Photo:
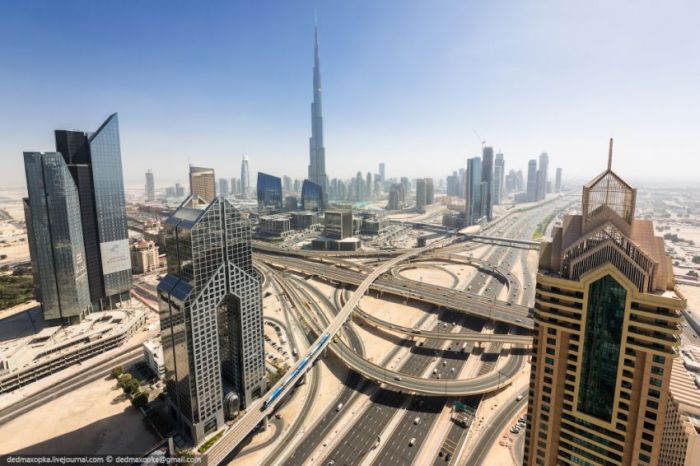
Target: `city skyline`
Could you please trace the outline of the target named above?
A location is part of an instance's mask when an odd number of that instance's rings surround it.
[[[690,78],[700,69],[697,58],[687,48],[698,34],[683,22],[693,15],[674,15],[666,8],[636,9],[631,21],[622,21],[629,13],[622,5],[584,12],[562,6],[539,12],[541,17],[521,24],[519,15],[525,10],[455,4],[436,12],[411,3],[399,11],[388,3],[319,8],[319,32],[324,48],[325,127],[329,177],[350,178],[357,168],[374,170],[377,160],[384,160],[394,176],[442,176],[441,166],[461,166],[481,150],[475,130],[497,151],[508,155],[510,167],[525,169],[528,160],[546,150],[567,173],[588,177],[596,171],[586,161],[610,135],[618,139],[617,162],[621,170],[637,169],[631,181],[668,179],[674,175],[674,167],[697,155],[689,122],[699,120]],[[29,23],[40,35],[1,52],[9,70],[0,80],[13,93],[6,98],[7,112],[0,119],[4,132],[0,148],[8,164],[0,179],[6,187],[20,187],[23,150],[49,151],[51,141],[38,129],[44,127],[82,127],[107,112],[121,112],[123,152],[126,184],[141,182],[145,169],[163,165],[156,178],[164,183],[181,180],[187,163],[211,166],[225,177],[235,173],[242,152],[250,155],[252,176],[259,171],[304,178],[308,154],[308,105],[311,93],[314,4],[296,8],[282,4],[272,10],[226,5],[209,12],[182,10],[161,12],[175,25],[191,17],[195,28],[226,19],[236,21],[237,33],[209,33],[173,55],[173,44],[192,39],[168,28],[164,36],[155,36],[128,12],[117,12],[100,25],[105,33],[91,35],[92,45],[68,31],[53,45],[39,39],[53,28],[41,10],[61,17],[77,12],[79,2],[57,11],[49,3],[20,9],[11,4],[5,8],[9,22],[0,34],[12,34]],[[71,82],[74,70],[55,62],[56,48],[86,48],[96,65],[115,74],[107,76],[88,72],[80,86]],[[61,86],[62,93],[47,92],[45,74],[31,74],[36,65],[25,62],[27,54],[53,69],[52,87]],[[547,40],[537,29],[545,23],[568,36],[562,43]],[[160,73],[174,73],[186,64],[195,64],[198,71],[167,82]],[[158,69],[149,68],[135,77],[123,73],[156,56]],[[674,35],[644,39],[646,29],[664,24]],[[88,19],[101,19],[107,12],[105,6],[80,9]],[[81,103],[79,112],[51,112],[76,99]],[[636,163],[662,156],[668,163],[652,169]],[[696,178],[694,170],[684,170],[676,177],[686,184]],[[606,31],[594,41],[587,26]],[[398,170],[406,156],[414,161],[410,169]],[[496,47],[498,58],[486,58],[483,51]],[[504,99],[510,100],[508,113],[497,110]],[[114,40],[116,34],[128,33],[134,39]],[[409,31],[420,44],[406,44]],[[479,72],[464,81],[476,63]],[[274,79],[281,70],[289,79]],[[207,92],[195,90],[206,83]],[[41,108],[39,115],[26,109]]]

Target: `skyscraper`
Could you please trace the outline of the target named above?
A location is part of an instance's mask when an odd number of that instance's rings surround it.
[[[292,192],[293,188],[292,181],[291,177],[284,175],[282,179],[283,181],[283,186],[284,192],[288,193]]]
[[[528,161],[527,183],[526,190],[526,198],[528,202],[533,202],[537,200],[537,178],[538,174],[537,167],[537,162],[534,158]]]
[[[365,199],[368,200],[371,198],[373,185],[371,172],[367,172],[366,176],[366,180],[364,188],[365,193]]]
[[[243,154],[241,164],[240,189],[240,194],[243,199],[248,199],[250,192],[250,185],[249,166],[248,159],[247,155]]]
[[[425,178],[425,183],[426,187],[425,191],[426,195],[425,198],[425,203],[429,205],[434,203],[434,186],[433,179],[431,178]]]
[[[258,212],[260,215],[280,212],[283,210],[283,197],[281,179],[278,177],[267,174],[262,172],[258,172],[257,183],[257,190]]]
[[[313,74],[313,101],[311,104],[311,120],[312,134],[309,142],[310,148],[310,163],[308,167],[308,179],[321,187],[323,191],[323,196],[324,202],[327,202],[327,196],[328,182],[325,165],[325,151],[323,137],[322,97],[318,34],[318,29],[316,26],[315,31],[314,61]]]
[[[465,190],[465,223],[467,226],[475,224],[482,215],[481,182],[481,160],[478,156],[467,160],[467,164]]]
[[[24,157],[28,197],[23,199],[34,282],[37,299],[41,302],[44,319],[51,324],[69,324],[79,322],[91,309],[90,291],[81,223],[81,209],[78,189],[61,154],[57,153],[39,153],[25,152]]]
[[[91,298],[93,309],[108,309],[122,301],[129,300],[132,280],[121,157],[118,118],[117,114],[112,114],[94,133],[60,130],[55,131],[56,147],[63,157],[78,189],[85,254]]]
[[[216,183],[214,169],[202,167],[198,167],[190,165],[189,173],[190,187],[190,194],[198,196],[204,199],[205,201],[210,202],[216,197]]]
[[[546,196],[547,191],[548,173],[548,155],[545,151],[539,157],[539,167],[537,172],[536,191],[536,200],[544,200]]]
[[[555,190],[556,194],[561,192],[562,180],[562,168],[557,168],[556,170],[555,185]]]
[[[492,209],[494,201],[493,195],[494,185],[494,157],[493,148],[488,146],[483,147],[481,170],[481,181],[486,184],[483,189],[484,197],[482,197],[482,205],[483,213],[489,221],[492,219]]]
[[[379,178],[381,182],[385,182],[386,180],[386,171],[385,163],[380,163],[379,166]]]
[[[262,395],[265,389],[265,376],[261,293],[259,281],[253,269],[251,253],[251,235],[249,223],[230,202],[218,196],[209,204],[197,195],[188,198],[166,222],[164,231],[169,273],[158,283],[162,343],[166,372],[165,376],[168,398],[177,411],[181,426],[197,444],[207,435],[224,426],[224,398],[232,393],[238,396],[243,407],[249,406],[253,399]]]
[[[493,204],[497,205],[501,204],[501,199],[504,189],[505,169],[505,165],[504,158],[502,153],[496,154],[494,167],[493,198]]]
[[[227,179],[225,178],[220,178],[219,181],[219,188],[218,195],[223,197],[227,197],[229,193],[229,184]]]
[[[417,179],[416,182],[416,209],[419,211],[423,211],[425,210],[427,194],[427,186],[426,179]]]
[[[304,210],[323,211],[323,207],[325,204],[322,187],[309,180],[304,180],[302,187],[301,200],[302,198],[302,209]]]
[[[155,199],[155,194],[154,175],[150,169],[146,171],[145,177],[146,181],[145,186],[146,197],[146,201],[151,201]]]
[[[680,313],[687,303],[675,290],[672,264],[665,252],[663,238],[654,235],[653,221],[635,219],[636,190],[611,170],[612,139],[607,169],[583,187],[582,215],[568,215],[560,226],[554,227],[551,240],[542,243],[535,299],[535,333],[533,345],[524,465],[657,465],[669,396],[669,381],[673,360],[677,354]]]

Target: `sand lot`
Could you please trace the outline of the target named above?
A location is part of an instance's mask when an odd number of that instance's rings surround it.
[[[75,392],[58,398],[49,402],[41,408],[33,410],[16,418],[0,427],[0,454],[16,453],[29,454],[103,454],[107,453],[142,454],[159,440],[146,426],[140,414],[117,387],[115,382],[112,378],[98,380],[82,387]]]

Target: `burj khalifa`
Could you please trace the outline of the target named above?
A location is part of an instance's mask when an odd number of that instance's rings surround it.
[[[318,29],[316,26],[315,33],[314,64],[313,73],[313,101],[311,104],[311,122],[312,134],[309,141],[310,159],[310,163],[308,167],[308,179],[322,188],[323,194],[323,202],[327,204],[327,199],[328,179],[326,174],[325,161],[325,149],[323,143],[323,124],[321,94],[320,61],[319,56],[318,33]]]

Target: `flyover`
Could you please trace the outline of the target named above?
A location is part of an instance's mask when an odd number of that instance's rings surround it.
[[[501,246],[521,248],[528,249],[539,250],[541,244],[537,241],[526,240],[510,238],[494,236],[482,235],[468,234],[464,236],[470,241]]]
[[[267,395],[252,402],[248,408],[246,413],[241,419],[222,435],[221,439],[210,448],[205,455],[206,461],[208,465],[216,466],[223,462],[226,458],[242,440],[273,412],[276,403],[292,390],[298,380],[312,364],[321,352],[316,348],[323,348],[329,344],[350,316],[355,307],[377,278],[388,271],[397,264],[412,257],[435,248],[444,246],[448,242],[443,240],[436,242],[424,247],[412,250],[386,261],[362,279],[356,290],[328,326],[310,347],[315,349],[314,353],[303,357],[290,369],[289,374],[295,374],[291,377],[282,377],[267,393],[280,393],[274,402],[264,404],[267,399]],[[359,369],[366,361],[348,348],[348,353],[352,353],[360,360],[354,362]],[[330,337],[323,344],[326,334]],[[381,370],[385,369],[377,366]]]
[[[529,315],[529,308],[518,304],[487,299],[479,295],[430,284],[387,275],[380,276],[393,266],[385,267],[390,263],[396,265],[399,261],[392,260],[383,264],[370,275],[379,277],[369,283],[367,287],[382,293],[387,293],[405,298],[428,303],[441,307],[462,311],[486,319],[500,321],[509,325],[529,330],[534,328],[534,321]],[[366,275],[360,272],[339,268],[334,266],[291,258],[275,256],[258,255],[256,258],[270,266],[296,271],[306,275],[323,278],[332,282],[359,285],[365,280]]]

